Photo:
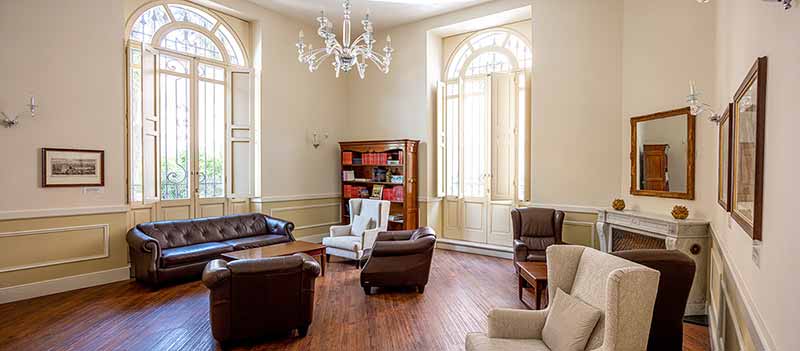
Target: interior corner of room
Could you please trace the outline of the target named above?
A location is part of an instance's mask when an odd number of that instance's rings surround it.
[[[374,323],[390,323],[371,288],[386,291],[406,319],[423,312],[401,304],[434,301],[429,313],[455,315],[451,329],[437,327],[438,317],[414,325],[445,341],[392,339],[374,344],[389,349],[464,349],[467,332],[482,332],[492,307],[530,308],[520,297],[549,274],[517,262],[546,260],[547,246],[571,245],[613,255],[629,250],[676,250],[691,258],[696,267],[685,307],[686,320],[707,325],[695,350],[800,350],[793,322],[800,310],[794,291],[800,244],[792,218],[800,192],[793,185],[797,95],[800,19],[797,1],[747,0],[459,0],[434,4],[413,0],[292,1],[280,0],[7,0],[0,2],[0,165],[0,309],[10,316],[45,311],[20,307],[27,302],[145,294],[142,282],[218,268],[194,260],[176,268],[155,257],[151,275],[141,275],[147,244],[134,248],[130,234],[156,237],[158,252],[197,244],[216,232],[228,242],[248,235],[215,222],[242,228],[255,221],[262,241],[231,244],[238,251],[287,242],[317,243],[291,252],[274,248],[268,257],[300,252],[314,256],[322,269],[317,279],[317,308],[306,346],[317,347],[321,333],[346,300],[367,308]],[[436,240],[432,254],[417,296],[381,288],[380,254],[373,258],[374,244],[382,233],[410,233],[403,240]],[[192,304],[153,307],[191,310],[202,336],[179,347],[214,348],[205,286],[196,279],[149,293],[191,297]],[[168,349],[152,339],[86,342],[57,324],[57,334],[82,348]],[[0,348],[27,344],[21,328],[0,333]],[[197,222],[182,237],[148,228]],[[459,312],[440,306],[449,300],[470,306]],[[70,348],[54,339],[42,340],[41,348]],[[228,263],[253,257],[219,252]],[[352,341],[352,349],[367,349],[368,336]],[[557,291],[546,291],[544,302],[551,306]],[[264,346],[279,348],[284,341],[269,340]],[[13,323],[0,316],[0,330]],[[335,335],[351,335],[346,327]]]

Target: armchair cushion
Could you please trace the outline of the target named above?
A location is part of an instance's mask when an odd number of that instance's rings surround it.
[[[330,229],[330,235],[331,237],[342,236],[350,236],[351,230],[351,225],[347,224],[349,225],[341,225],[331,226]]]
[[[354,236],[362,236],[366,230],[373,228],[373,224],[374,222],[372,218],[365,215],[355,215],[352,219],[351,226],[351,230],[350,234]]]
[[[517,351],[521,350],[532,351],[551,351],[540,339],[513,339],[489,338],[486,334],[478,333],[469,333],[466,338],[466,351]]]
[[[524,339],[541,339],[541,334],[547,318],[548,310],[527,310],[505,309],[492,309],[488,315],[488,337],[493,338]]]
[[[334,248],[351,251],[357,251],[361,249],[361,238],[356,236],[338,236],[334,237],[329,237],[323,238],[323,245]]]
[[[209,256],[214,256],[222,253],[234,251],[233,246],[224,243],[214,242],[209,242],[207,243],[203,243],[167,249],[163,250],[161,260],[162,265],[166,267],[181,264],[202,261],[207,261]]]
[[[593,330],[602,314],[601,311],[575,297],[569,295],[559,288],[557,288],[554,301],[549,309],[548,315],[542,331],[542,339],[547,346],[552,349],[562,351],[580,351],[584,350]]]

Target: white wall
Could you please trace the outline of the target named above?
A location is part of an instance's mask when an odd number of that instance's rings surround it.
[[[40,106],[34,119],[23,117],[19,125],[13,128],[0,128],[0,190],[0,211],[34,209],[120,205],[125,203],[124,74],[124,51],[122,42],[124,22],[122,2],[103,0],[73,0],[68,5],[59,0],[33,0],[29,1],[0,1],[0,93],[0,110],[11,116],[25,111],[30,95],[34,93]],[[102,193],[82,195],[80,188],[41,188],[39,160],[41,147],[61,147],[105,150],[106,185]]]
[[[751,259],[752,241],[729,215],[710,198],[702,200],[708,208],[713,227],[719,238],[721,248],[736,274],[738,284],[747,299],[760,327],[768,331],[767,344],[774,350],[800,350],[800,337],[797,333],[797,323],[800,307],[797,292],[800,287],[796,278],[800,265],[798,254],[800,243],[796,220],[800,190],[795,184],[800,167],[794,150],[800,149],[798,109],[798,95],[800,84],[800,8],[796,7],[787,13],[778,3],[744,0],[728,0],[717,5],[716,48],[716,106],[723,106],[730,100],[758,56],[768,56],[765,156],[763,245],[761,249],[760,266]],[[709,189],[716,189],[716,176],[706,182]],[[702,136],[716,141],[716,135],[708,131]],[[716,170],[717,163],[714,157],[706,162]],[[711,147],[716,148],[716,142],[711,142]]]
[[[350,139],[417,138],[423,141],[420,158],[421,169],[428,171],[420,175],[420,194],[435,196],[435,158],[433,154],[434,110],[433,96],[435,84],[441,77],[441,56],[432,55],[426,40],[442,40],[431,36],[430,31],[436,28],[526,6],[532,5],[534,70],[533,89],[533,201],[544,203],[598,205],[604,204],[619,187],[618,169],[620,161],[616,154],[620,147],[620,131],[618,126],[621,77],[621,2],[617,0],[589,1],[523,1],[501,0],[390,29],[378,34],[379,39],[386,33],[391,34],[396,52],[389,77],[370,70],[365,81],[352,76],[348,83],[350,124],[362,127],[349,129],[346,134]],[[592,175],[588,177],[586,169],[592,169]],[[433,71],[425,66],[439,66]]]
[[[0,128],[0,162],[3,166],[0,178],[0,211],[118,205],[126,203],[125,176],[125,90],[124,27],[128,14],[136,9],[142,0],[77,0],[66,2],[56,0],[0,1],[0,78],[0,111],[12,114],[24,111],[30,94],[35,94],[41,106],[35,119],[26,118],[15,128]],[[253,36],[264,39],[256,66],[261,67],[262,133],[262,196],[310,194],[338,193],[338,149],[336,145],[344,125],[347,99],[346,85],[327,74],[310,74],[296,59],[294,44],[300,24],[245,1],[222,1],[227,12],[255,23]],[[82,194],[81,188],[40,188],[39,152],[42,147],[105,149],[106,169],[106,185],[100,194]],[[312,148],[308,133],[316,128],[331,135],[329,141],[318,149]],[[306,32],[314,32],[310,27],[305,27]]]

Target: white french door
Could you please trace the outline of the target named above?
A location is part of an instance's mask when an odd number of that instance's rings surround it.
[[[441,119],[440,141],[445,145],[439,154],[446,159],[442,169],[444,181],[444,234],[446,238],[499,245],[511,245],[512,235],[510,209],[526,198],[524,184],[529,171],[520,168],[527,167],[526,157],[529,146],[527,140],[529,95],[527,87],[529,83],[528,75],[524,72],[509,73],[494,73],[490,75],[466,78],[442,84],[440,89]]]
[[[226,203],[226,163],[226,115],[227,111],[226,92],[228,88],[226,80],[228,74],[223,66],[171,53],[162,53],[158,55],[159,67],[159,100],[161,127],[159,155],[160,165],[160,200],[157,211],[159,220],[171,220],[224,215]]]

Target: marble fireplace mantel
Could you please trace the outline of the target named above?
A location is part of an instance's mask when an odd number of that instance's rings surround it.
[[[695,261],[696,271],[686,310],[686,315],[696,315],[705,314],[705,295],[707,283],[707,268],[709,257],[709,222],[701,219],[694,219],[678,220],[669,216],[629,210],[621,211],[610,209],[603,209],[598,211],[597,231],[601,250],[605,252],[613,252],[614,245],[613,241],[614,237],[613,233],[615,229],[659,239],[663,239],[667,250],[679,250],[687,254]]]

